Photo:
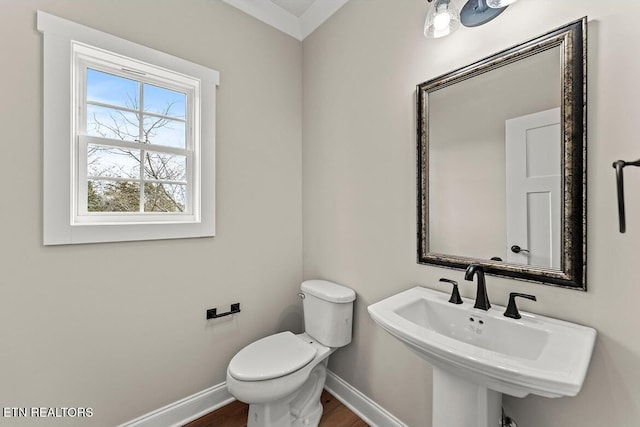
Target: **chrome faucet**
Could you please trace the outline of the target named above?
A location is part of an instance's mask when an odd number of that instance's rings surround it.
[[[491,306],[486,289],[486,285],[483,266],[476,264],[470,264],[465,273],[465,280],[472,281],[475,274],[477,277],[477,288],[476,299],[475,303],[474,308],[478,308],[487,311]]]

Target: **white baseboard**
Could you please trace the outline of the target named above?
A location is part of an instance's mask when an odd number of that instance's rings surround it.
[[[348,408],[357,415],[371,427],[409,427],[401,421],[375,402],[355,388],[331,371],[327,371],[327,377],[325,385],[325,389],[329,392]]]
[[[227,391],[226,382],[219,384],[192,395],[123,424],[117,427],[181,427],[185,424],[234,401],[233,396]],[[406,425],[375,402],[366,396],[332,372],[328,370],[325,388],[342,403],[357,415],[371,427],[408,427]]]
[[[225,382],[214,386],[144,415],[121,425],[117,427],[181,427],[185,424],[236,400],[228,391]]]

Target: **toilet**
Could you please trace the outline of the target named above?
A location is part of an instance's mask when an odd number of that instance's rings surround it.
[[[353,302],[356,293],[350,288],[325,280],[309,280],[302,283],[300,296],[303,300],[305,332],[297,335],[287,331],[268,336],[251,343],[238,352],[229,363],[227,371],[227,386],[230,393],[239,400],[249,404],[247,427],[317,427],[323,411],[320,399],[326,378],[326,369],[329,355],[337,349],[350,343],[352,335]]]

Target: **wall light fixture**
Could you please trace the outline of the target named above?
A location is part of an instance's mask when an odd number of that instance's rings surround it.
[[[482,25],[490,21],[502,13],[508,5],[517,0],[468,0],[464,5],[460,13],[450,0],[428,0],[432,5],[428,12],[424,27],[424,36],[431,38],[439,38],[450,34],[460,26],[460,22],[464,27],[474,27]]]

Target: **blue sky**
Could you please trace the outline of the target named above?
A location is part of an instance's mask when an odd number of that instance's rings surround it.
[[[89,68],[87,71],[87,100],[108,103],[117,106],[132,107],[129,97],[134,98],[137,103],[139,88],[139,83],[133,80],[94,70]],[[144,111],[164,114],[166,107],[169,103],[173,104],[167,115],[184,119],[185,113],[186,98],[185,94],[145,83],[144,86]]]
[[[135,114],[119,111],[117,107],[135,108],[139,103],[139,85],[143,84],[144,111],[166,115],[181,119],[185,119],[186,103],[186,94],[103,72],[87,68],[87,100],[114,105],[115,109],[99,106],[89,105],[87,117],[87,131],[89,135],[102,136],[96,131],[94,117],[99,122],[105,124],[113,124],[114,118],[118,119],[118,125],[126,134],[137,135],[137,119]],[[153,144],[185,148],[185,125],[183,121],[171,120],[156,130],[148,139]],[[102,126],[101,131],[107,137],[121,140],[122,134],[117,135]],[[146,128],[158,119],[152,116],[148,116],[144,118]],[[128,137],[124,140],[135,140],[137,136]]]

